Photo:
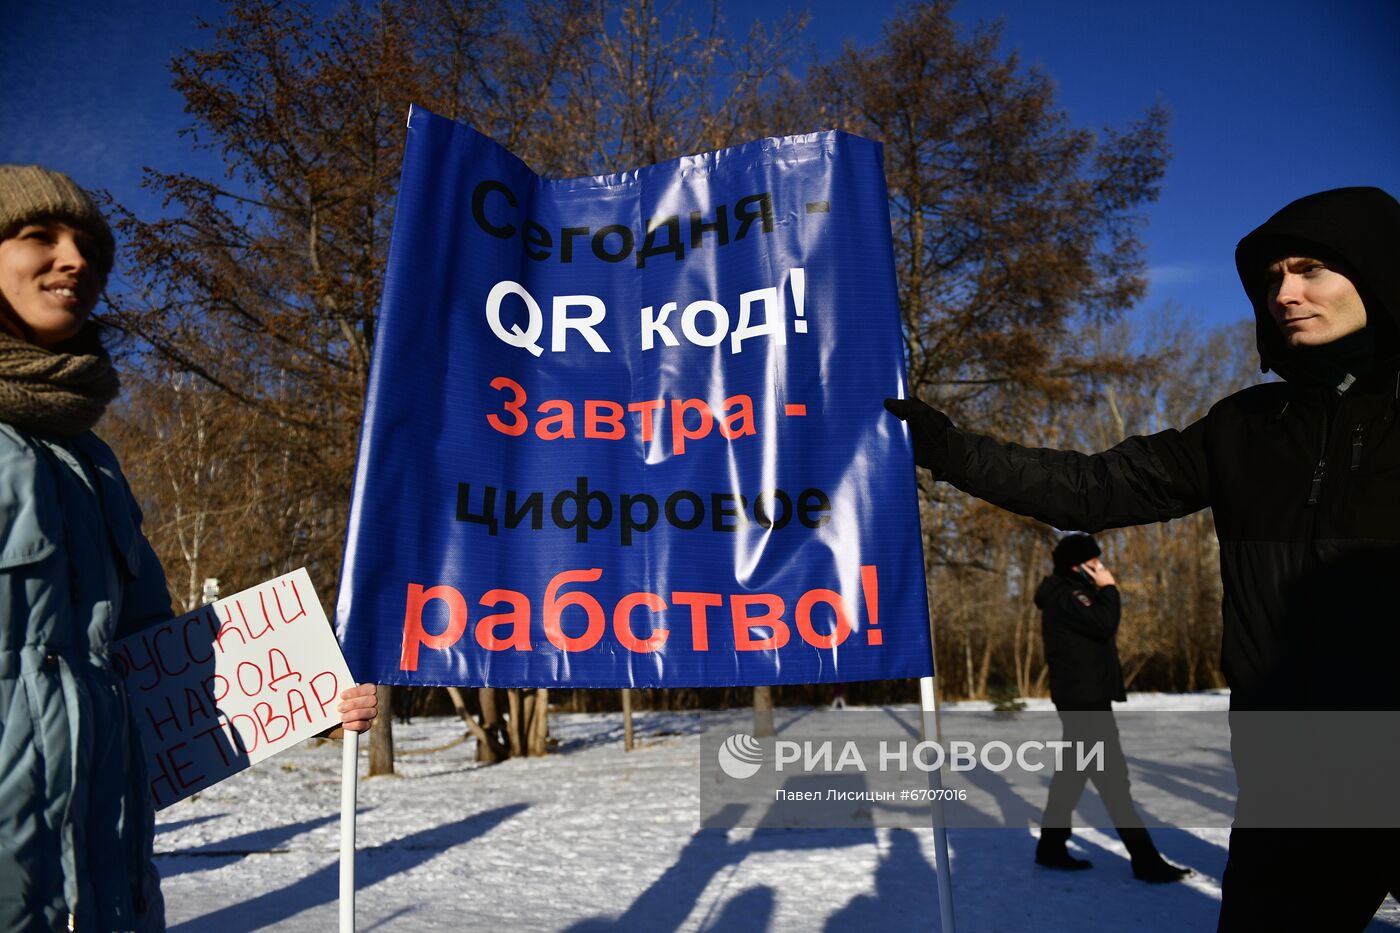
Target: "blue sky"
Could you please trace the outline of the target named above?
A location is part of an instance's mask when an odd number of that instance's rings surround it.
[[[1146,235],[1152,287],[1144,306],[1148,311],[1169,301],[1215,325],[1250,314],[1233,271],[1232,252],[1237,239],[1293,197],[1339,185],[1374,184],[1400,194],[1400,3],[1390,0],[1159,3],[1129,0],[966,0],[955,7],[955,18],[966,25],[1000,16],[1005,20],[1004,47],[1045,70],[1056,83],[1059,103],[1079,126],[1123,125],[1160,100],[1174,116],[1169,136],[1174,153],[1159,202],[1150,208]],[[182,48],[200,42],[195,16],[218,17],[218,0],[129,0],[118,4],[57,0],[8,9],[0,43],[0,162],[37,162],[66,171],[85,186],[105,188],[140,213],[158,208],[138,187],[143,164],[213,174],[221,168],[208,153],[196,157],[178,131],[187,124],[179,97],[169,89],[168,60]],[[813,17],[805,38],[824,59],[849,41],[859,46],[878,42],[884,21],[900,4],[888,1],[721,0],[730,25],[741,33],[754,18],[774,19],[789,8],[809,10]]]

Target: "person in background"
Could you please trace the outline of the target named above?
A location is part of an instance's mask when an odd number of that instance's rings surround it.
[[[1089,745],[1104,742],[1103,770],[1059,769],[1052,778],[1034,861],[1051,869],[1080,870],[1091,868],[1090,861],[1072,856],[1065,847],[1071,835],[1071,816],[1087,781],[1092,779],[1127,850],[1135,878],[1152,883],[1174,882],[1192,873],[1162,859],[1131,800],[1128,768],[1111,710],[1111,702],[1126,700],[1116,641],[1121,612],[1120,596],[1113,574],[1100,562],[1101,550],[1091,534],[1070,534],[1061,539],[1052,551],[1053,573],[1042,580],[1035,594],[1035,604],[1042,612],[1042,631],[1052,699],[1062,720],[1064,741]]]
[[[1236,268],[1253,309],[1262,370],[1276,372],[1283,380],[1249,387],[1216,403],[1205,416],[1187,427],[1127,439],[1099,454],[1025,447],[955,428],[947,416],[918,400],[887,399],[885,408],[910,424],[917,464],[972,495],[1059,528],[1101,529],[1164,521],[1211,507],[1219,545],[1223,595],[1222,669],[1231,692],[1232,751],[1239,790],[1223,882],[1219,930],[1363,930],[1387,893],[1400,891],[1400,828],[1299,828],[1244,819],[1288,777],[1267,763],[1299,750],[1275,747],[1258,756],[1255,742],[1277,743],[1253,730],[1242,736],[1242,713],[1304,711],[1400,711],[1400,623],[1400,300],[1400,203],[1378,187],[1347,187],[1307,195],[1285,206],[1238,242]]]
[[[164,907],[152,858],[154,817],[139,740],[122,681],[113,670],[108,648],[115,640],[172,617],[164,573],[141,529],[141,515],[114,454],[91,430],[118,392],[118,379],[92,315],[114,261],[112,232],[91,197],[65,175],[36,166],[0,165],[0,930],[163,930]],[[377,714],[373,684],[344,691],[339,709],[344,728],[364,732]]]

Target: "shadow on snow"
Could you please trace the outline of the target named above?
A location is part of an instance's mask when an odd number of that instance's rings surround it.
[[[453,823],[431,828],[358,853],[355,888],[361,892],[384,880],[412,869],[430,860],[440,853],[487,833],[528,807],[524,804],[516,804],[476,814]],[[219,909],[171,928],[171,933],[203,931],[244,931],[262,928],[285,920],[301,912],[338,900],[339,862],[334,861],[284,887]]]

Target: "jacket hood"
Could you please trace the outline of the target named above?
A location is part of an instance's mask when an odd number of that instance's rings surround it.
[[[1235,255],[1237,269],[1256,316],[1256,333],[1262,371],[1274,371],[1287,380],[1293,355],[1267,308],[1268,266],[1286,256],[1305,256],[1321,260],[1348,277],[1356,287],[1367,312],[1368,329],[1372,330],[1378,354],[1384,359],[1400,351],[1400,235],[1400,202],[1377,187],[1348,187],[1319,192],[1291,202],[1239,241]]]

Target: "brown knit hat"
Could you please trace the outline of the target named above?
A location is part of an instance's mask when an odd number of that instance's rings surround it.
[[[0,237],[9,236],[19,227],[43,218],[56,218],[83,230],[92,236],[96,244],[97,255],[92,258],[95,267],[105,281],[112,267],[116,245],[111,230],[91,196],[63,173],[48,170],[36,165],[10,165],[0,165]]]

